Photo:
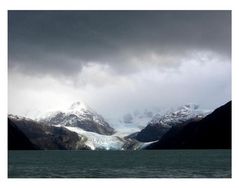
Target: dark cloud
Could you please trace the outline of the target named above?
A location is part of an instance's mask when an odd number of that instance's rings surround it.
[[[188,51],[197,50],[211,51],[230,58],[231,48],[231,11],[9,11],[9,26],[8,30],[9,38],[9,68],[36,74],[72,75],[79,72],[83,66],[90,62],[104,63],[110,65],[115,71],[126,71],[134,69],[134,64],[130,64],[133,58],[141,58],[147,61],[148,54],[156,54],[163,57],[183,57]]]

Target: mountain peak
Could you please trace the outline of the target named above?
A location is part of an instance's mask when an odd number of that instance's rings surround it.
[[[40,119],[40,121],[49,125],[58,126],[73,127],[77,127],[82,129],[85,131],[93,132],[105,135],[110,135],[114,133],[114,129],[106,122],[102,116],[98,114],[87,105],[83,102],[77,101],[72,104],[68,109],[66,109],[59,111],[54,111],[50,113],[46,116]]]

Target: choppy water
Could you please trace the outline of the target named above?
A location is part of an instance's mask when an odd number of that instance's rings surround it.
[[[231,178],[231,150],[165,150],[143,151],[61,151],[9,151],[8,172],[9,178]]]

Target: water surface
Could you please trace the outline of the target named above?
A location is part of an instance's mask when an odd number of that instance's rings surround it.
[[[8,162],[8,174],[9,178],[231,178],[231,150],[170,150],[118,151],[66,151],[61,150],[49,151],[9,151]]]

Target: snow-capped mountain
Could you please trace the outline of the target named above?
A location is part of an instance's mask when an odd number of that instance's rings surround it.
[[[169,111],[164,114],[156,114],[149,123],[149,125],[159,124],[163,127],[167,127],[171,128],[174,124],[178,124],[186,121],[190,119],[202,119],[206,115],[210,113],[210,111],[206,110],[200,110],[198,105],[194,104],[188,104],[186,105],[178,107],[176,110]]]
[[[68,109],[59,111],[50,112],[48,113],[44,116],[39,119],[40,122],[46,123],[50,125],[59,125],[69,127],[78,127],[86,131],[94,132],[97,133],[105,135],[110,135],[114,133],[114,129],[106,122],[102,116],[98,114],[93,110],[85,104],[82,102],[74,102]]]
[[[163,114],[156,114],[144,129],[143,129],[137,134],[136,138],[140,141],[144,141],[146,142],[158,140],[171,128],[174,126],[182,126],[192,121],[196,121],[201,119],[203,118],[211,112],[207,110],[200,110],[198,105],[192,104],[186,104],[188,105],[181,106],[176,109],[174,109],[170,110]]]

